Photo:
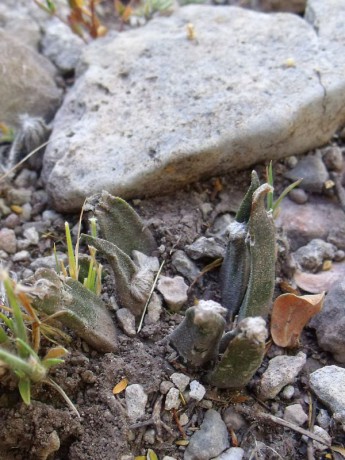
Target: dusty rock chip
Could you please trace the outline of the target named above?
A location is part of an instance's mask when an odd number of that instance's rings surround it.
[[[304,411],[301,405],[302,404],[295,404],[288,406],[285,408],[284,415],[284,419],[299,426],[301,426],[308,420],[308,416]]]
[[[127,413],[129,418],[132,423],[136,422],[139,418],[145,414],[145,408],[147,401],[148,397],[143,388],[140,384],[131,384],[133,385],[128,385],[125,391],[125,397],[127,409]]]
[[[269,365],[267,369],[262,376],[260,384],[259,396],[264,400],[269,399],[273,399],[280,391],[283,387],[290,383],[292,383],[303,367],[306,362],[306,355],[300,351],[296,356],[289,356],[285,355],[276,357],[270,360]]]
[[[184,251],[178,250],[172,255],[172,264],[177,271],[184,276],[191,282],[192,282],[197,278],[200,273],[200,271],[194,262],[186,255]]]
[[[305,246],[300,247],[297,251],[292,254],[296,262],[303,268],[310,271],[315,272],[321,268],[324,260],[328,259],[332,260],[334,257],[337,249],[335,246],[320,239],[314,239]]]
[[[0,249],[5,251],[9,254],[12,254],[16,252],[17,246],[17,239],[15,233],[13,229],[2,228],[0,231]]]
[[[225,247],[216,242],[215,238],[207,238],[202,236],[195,241],[190,245],[186,245],[185,249],[187,253],[191,258],[196,259],[207,257],[215,259],[224,257],[225,253]]]
[[[295,181],[302,178],[303,179],[299,186],[300,187],[305,190],[312,192],[322,193],[324,186],[325,182],[329,179],[329,175],[325,165],[322,160],[321,153],[317,152],[316,154],[310,155],[305,156],[300,159],[295,168],[285,173],[285,177],[286,177],[292,181]]]
[[[182,277],[178,276],[171,278],[165,276],[161,276],[157,284],[157,288],[162,295],[168,306],[172,311],[179,311],[186,302],[187,300],[187,293],[188,287],[185,283]]]
[[[205,414],[204,420],[201,425],[200,430],[193,434],[184,455],[184,460],[208,460],[215,457],[220,454],[229,447],[229,440],[226,426],[218,412],[210,408]]]
[[[188,385],[190,381],[190,379],[187,375],[180,373],[173,373],[170,377],[171,380],[179,390],[179,391],[183,392],[186,388]]]
[[[178,409],[181,403],[180,397],[180,391],[176,388],[171,388],[168,392],[166,396],[165,405],[165,409],[167,410]]]
[[[345,112],[344,47],[345,34],[343,28],[337,25],[344,15],[341,2],[327,2],[327,10],[317,0],[309,0],[307,21],[295,15],[285,14],[268,15],[230,6],[191,5],[181,8],[169,17],[156,17],[143,28],[126,31],[118,35],[105,37],[88,45],[78,66],[76,83],[69,91],[54,122],[54,131],[45,155],[43,176],[55,206],[61,210],[70,211],[80,209],[85,197],[103,189],[126,198],[166,192],[206,176],[214,176],[236,168],[243,168],[268,158],[277,159],[325,144],[343,121]],[[197,42],[187,38],[186,25],[189,21],[196,25]],[[90,169],[90,157],[94,166]]]
[[[232,447],[230,448],[225,451],[220,455],[211,460],[242,460],[245,453],[245,452],[242,448],[238,447]]]

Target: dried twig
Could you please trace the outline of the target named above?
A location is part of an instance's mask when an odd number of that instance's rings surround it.
[[[141,422],[136,423],[129,426],[129,429],[135,429],[140,428],[145,426],[154,425],[157,435],[157,440],[162,442],[162,428],[164,428],[169,434],[174,435],[173,431],[166,423],[161,420],[161,416],[162,400],[163,396],[160,396],[155,403],[153,409],[152,413],[152,417],[148,420]]]
[[[317,435],[308,430],[302,428],[292,423],[270,414],[261,412],[256,412],[253,414],[251,408],[241,406],[236,408],[238,411],[250,417],[254,417],[261,422],[265,422],[274,423],[283,426],[299,433],[308,437],[329,447],[330,447],[331,443]]]

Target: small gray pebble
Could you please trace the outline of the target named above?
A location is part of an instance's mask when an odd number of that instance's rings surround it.
[[[172,382],[168,381],[162,381],[160,384],[160,393],[164,395],[168,393],[170,389],[174,387],[174,384]]]
[[[288,385],[282,390],[281,395],[284,399],[290,400],[294,395],[295,391],[295,390],[294,386],[290,385]]]
[[[342,171],[343,163],[343,158],[342,151],[339,147],[335,145],[336,146],[331,146],[324,149],[323,152],[323,161],[328,169],[332,171]]]
[[[308,194],[302,189],[296,188],[292,190],[291,191],[288,196],[289,196],[290,199],[297,204],[305,204],[308,200]]]
[[[30,260],[30,254],[29,252],[25,250],[21,250],[13,255],[12,260],[15,262],[19,262],[27,260]]]
[[[345,257],[345,251],[341,250],[337,250],[334,256],[334,261],[337,262],[343,261]]]

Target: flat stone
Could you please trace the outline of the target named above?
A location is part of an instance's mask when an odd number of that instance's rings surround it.
[[[242,460],[245,453],[245,452],[242,448],[238,447],[231,447],[231,448],[224,451],[221,455],[214,458],[211,460]]]
[[[171,380],[179,390],[179,391],[183,392],[186,388],[188,385],[190,381],[190,379],[187,375],[180,373],[173,373],[170,377]]]
[[[332,438],[331,437],[327,431],[321,427],[315,425],[313,428],[314,435],[315,434],[325,440],[328,444],[330,446],[332,442]],[[313,444],[314,448],[318,451],[324,451],[328,449],[327,445],[321,443],[314,440],[313,439]]]
[[[51,63],[45,58],[33,50],[9,35],[4,31],[0,29],[0,98],[1,102],[0,113],[0,118],[3,122],[16,127],[18,123],[18,116],[21,114],[28,114],[32,116],[40,116],[49,121],[55,113],[60,102],[61,91],[57,87],[53,79],[53,69]],[[15,76],[15,78],[9,78],[9,76]]]
[[[172,264],[177,271],[188,279],[188,281],[192,282],[200,275],[200,271],[194,262],[187,256],[185,252],[181,250],[177,250],[172,257]]]
[[[132,423],[136,422],[137,420],[145,414],[145,409],[148,397],[143,388],[140,384],[131,384],[133,385],[128,385],[125,391],[125,397],[127,409],[127,413],[129,418]]]
[[[215,259],[218,258],[224,258],[226,250],[224,246],[218,243],[213,237],[207,238],[203,236],[194,241],[191,245],[188,245],[184,248],[189,256],[194,259],[198,259],[206,257]]]
[[[147,308],[147,313],[144,319],[144,324],[147,325],[154,324],[158,322],[160,318],[160,316],[162,312],[162,299],[157,293],[153,292],[152,296]]]
[[[344,221],[344,213],[339,204],[328,198],[322,197],[315,198],[311,196],[308,202],[302,205],[296,204],[286,197],[281,203],[279,216],[276,220],[276,225],[283,227],[290,241],[292,252],[300,247],[307,244],[311,240],[317,238],[323,239],[336,245],[336,240],[341,239],[341,234],[337,233],[337,238],[328,239],[329,235],[335,233],[334,229],[342,225]],[[344,237],[344,248],[338,246],[339,249],[345,249],[345,236]],[[345,227],[344,225],[343,235],[345,235]]]
[[[310,271],[315,272],[319,270],[322,266],[324,260],[328,259],[332,260],[334,257],[337,249],[335,246],[320,239],[313,239],[305,246],[300,247],[297,251],[293,253],[293,257],[298,264],[303,268]]]
[[[184,455],[184,460],[209,460],[221,454],[226,449],[229,447],[229,442],[227,428],[219,413],[213,409],[209,409],[205,414],[204,420],[199,431],[195,432],[191,438]]]
[[[181,276],[176,276],[172,278],[164,276],[160,276],[159,280],[157,284],[157,288],[162,295],[169,308],[173,311],[179,311],[186,302],[187,300],[187,293],[188,287]]]
[[[299,154],[326,143],[345,119],[345,103],[344,12],[342,0],[327,1],[309,0],[305,20],[295,15],[282,13],[271,15],[230,6],[191,5],[181,8],[169,17],[156,17],[143,28],[131,30],[94,41],[85,49],[77,70],[77,77],[54,121],[54,130],[44,158],[43,177],[56,208],[65,211],[78,211],[86,197],[104,189],[125,199],[167,192],[204,177],[219,175],[231,170],[244,168],[269,158],[273,160],[294,154]],[[191,21],[195,26],[196,40],[187,39],[186,26]]]
[[[294,382],[294,380],[302,369],[306,361],[306,355],[300,351],[296,356],[289,356],[285,355],[276,357],[270,360],[269,365],[267,369],[262,376],[260,384],[259,396],[264,400],[269,399],[273,399],[280,391],[286,385]]]
[[[135,316],[126,308],[120,308],[120,309],[116,311],[116,316],[119,323],[122,329],[125,333],[127,335],[130,337],[134,337],[136,335],[135,322]]]
[[[301,426],[308,420],[308,416],[304,411],[301,405],[302,404],[294,404],[289,406],[288,405],[285,409],[284,414],[284,420],[285,420],[292,423],[298,425],[296,426]]]
[[[322,349],[331,352],[333,355],[334,359],[341,363],[345,363],[345,336],[344,332],[345,326],[345,281],[340,281],[333,284],[327,295],[321,312],[314,316],[309,323],[309,327],[316,329],[316,334],[319,345]]]
[[[329,179],[329,175],[325,165],[322,160],[321,153],[319,150],[316,154],[308,155],[300,159],[295,167],[284,175],[293,182],[299,179],[303,179],[299,186],[303,189],[310,192],[322,193],[324,186],[325,182]]]
[[[179,398],[180,392],[177,388],[171,388],[168,392],[166,396],[165,405],[165,409],[167,410],[178,409],[181,403],[180,396]]]
[[[4,250],[5,251],[9,254],[13,254],[16,252],[17,246],[17,241],[15,233],[13,229],[2,228],[0,231],[0,250]]]

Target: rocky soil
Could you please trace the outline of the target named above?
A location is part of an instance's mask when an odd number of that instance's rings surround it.
[[[193,6],[177,10],[170,19],[157,17],[140,29],[113,30],[107,39],[86,45],[55,19],[49,19],[34,5],[18,2],[15,15],[12,0],[0,4],[0,46],[8,51],[0,55],[0,62],[16,77],[8,88],[0,87],[7,97],[0,110],[0,120],[20,131],[19,115],[43,116],[53,134],[42,161],[42,153],[0,184],[0,258],[13,277],[23,282],[41,267],[56,267],[52,251],[55,243],[60,258],[67,258],[63,223],[67,220],[76,239],[80,206],[87,195],[103,189],[127,197],[153,233],[158,245],[160,262],[165,261],[162,275],[175,281],[172,299],[165,293],[162,278],[156,290],[157,307],[147,315],[142,330],[137,334],[131,319],[118,314],[112,275],[106,263],[102,294],[118,330],[118,352],[99,354],[67,328],[67,362],[51,370],[51,375],[69,396],[79,411],[80,419],[68,409],[58,394],[45,385],[35,385],[30,407],[21,402],[13,377],[3,377],[0,383],[0,458],[5,460],[44,459],[128,460],[154,458],[152,450],[160,460],[315,459],[344,457],[345,397],[345,309],[345,231],[344,164],[345,138],[341,91],[344,79],[337,80],[338,88],[322,74],[333,65],[333,72],[341,74],[342,62],[336,51],[345,47],[345,38],[336,27],[331,33],[321,19],[318,36],[312,28],[311,12],[324,13],[323,6],[316,0],[308,2],[309,21],[301,19],[301,2],[286,2],[296,5],[295,15],[273,15],[223,6]],[[184,365],[165,339],[183,319],[185,309],[201,299],[220,301],[219,266],[202,275],[203,268],[224,255],[227,239],[226,231],[250,182],[251,164],[264,182],[266,164],[273,158],[276,197],[293,181],[303,176],[303,183],[283,200],[276,220],[278,249],[275,297],[288,290],[300,293],[327,292],[324,308],[303,331],[299,347],[290,351],[268,342],[265,359],[249,385],[241,391],[220,390],[204,383],[205,369],[193,369]],[[215,59],[213,69],[208,46],[198,49],[200,66],[186,81],[179,63],[172,65],[182,84],[168,83],[177,107],[168,99],[154,99],[167,88],[160,86],[160,45],[153,45],[147,37],[166,31],[165,67],[175,50],[174,29],[186,53],[185,24],[195,20],[199,41],[192,46],[203,47],[203,26],[211,48],[229,36],[221,28],[215,34],[213,21],[228,22],[230,16],[252,30],[258,23],[256,38],[247,34],[258,56],[279,28],[281,39],[269,48],[276,62],[270,67],[266,58],[254,64],[263,67],[256,82],[254,69],[248,74],[246,57]],[[13,159],[7,157],[11,145],[1,143],[4,169],[24,153],[11,150]],[[333,1],[326,20],[335,24],[342,14],[341,2]],[[246,89],[242,97],[223,100],[229,84]],[[298,74],[286,77],[290,84],[276,86],[271,99],[266,85],[277,84],[287,69]],[[276,10],[278,2],[251,2],[262,11]],[[241,67],[230,79],[217,77],[234,66]],[[268,120],[262,107],[266,104],[278,106]],[[27,79],[18,67],[23,60],[32,71]],[[118,393],[112,389],[126,377],[129,385]],[[226,114],[232,103],[237,105],[229,123]],[[112,60],[118,64],[116,80],[112,80]],[[314,70],[317,47],[321,76]],[[129,61],[123,51],[136,43]],[[260,110],[249,107],[251,97],[258,101]],[[127,84],[134,93],[121,97]],[[299,41],[304,30],[312,40]],[[86,217],[81,225],[84,232],[89,231]],[[50,346],[43,338],[43,351]],[[298,56],[289,54],[300,47]],[[0,82],[8,81],[0,72]],[[219,90],[214,100],[209,94]]]

